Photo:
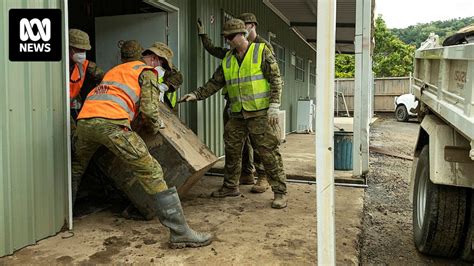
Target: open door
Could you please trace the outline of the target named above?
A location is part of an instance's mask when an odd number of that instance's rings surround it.
[[[139,41],[144,48],[150,47],[154,42],[159,41],[168,44],[167,34],[168,12],[158,12],[156,13],[151,13],[97,17],[95,18],[96,48],[96,60],[98,65],[102,67],[106,71],[120,63],[120,41],[131,40],[133,39]]]

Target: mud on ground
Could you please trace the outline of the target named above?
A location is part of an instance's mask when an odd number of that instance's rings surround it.
[[[360,264],[367,264],[382,263],[397,264],[459,264],[461,261],[425,256],[417,252],[413,241],[412,224],[412,205],[409,199],[409,183],[412,164],[411,160],[401,159],[376,153],[370,153],[370,172],[368,176],[368,187],[365,192],[364,201],[363,231],[360,240],[361,249],[360,254]],[[412,156],[416,142],[419,126],[415,119],[405,122],[397,122],[392,114],[381,115],[371,128],[370,137],[371,146],[379,147],[405,155]]]

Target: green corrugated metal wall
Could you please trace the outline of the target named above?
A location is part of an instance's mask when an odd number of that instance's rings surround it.
[[[0,206],[0,256],[7,254],[27,245],[33,244],[38,240],[56,234],[62,227],[65,221],[67,209],[67,163],[65,106],[64,67],[62,62],[10,62],[8,58],[8,9],[13,8],[61,8],[62,1],[57,0],[25,1],[0,1],[2,47],[0,46]]]
[[[269,30],[278,36],[273,40],[285,49],[285,73],[283,77],[285,84],[282,96],[282,110],[286,110],[286,132],[295,130],[297,126],[297,101],[299,97],[306,97],[308,89],[307,68],[308,59],[311,59],[315,64],[316,52],[305,43],[275,14],[262,1],[248,0],[233,1],[219,0],[210,0],[190,1],[170,0],[168,2],[180,8],[181,52],[181,69],[185,77],[185,82],[181,94],[191,91],[204,84],[213,74],[220,61],[205,51],[197,34],[196,25],[197,17],[202,19],[206,31],[217,46],[223,46],[221,31],[224,11],[234,16],[244,12],[252,12],[257,16],[259,23],[257,30],[260,35],[267,39]],[[218,155],[224,155],[222,135],[223,131],[222,113],[224,102],[223,98],[219,93],[207,99],[197,103],[182,104],[184,118],[188,125],[195,130],[204,142]],[[295,81],[295,67],[290,64],[290,56],[291,52],[303,58],[305,69],[305,82]],[[210,16],[214,16],[214,23],[210,23]],[[315,95],[308,95],[314,98]]]

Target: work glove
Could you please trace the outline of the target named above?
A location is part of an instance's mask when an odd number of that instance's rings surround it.
[[[164,96],[165,94],[169,89],[167,85],[163,83],[159,83],[161,84],[158,84],[158,88],[160,92],[159,94],[159,98],[160,102],[164,103]]]
[[[165,72],[163,78],[163,83],[165,84],[171,89],[175,91],[176,90],[182,85],[183,81],[183,76],[179,70],[175,68],[173,68],[170,70]]]
[[[267,111],[268,120],[270,125],[273,126],[278,125],[278,121],[279,111],[280,104],[276,103],[270,103],[269,109]]]
[[[201,35],[205,34],[204,29],[204,28],[200,19],[199,17],[197,21],[197,26],[198,34]]]
[[[195,101],[197,100],[197,96],[193,93],[188,93],[190,94],[185,94],[184,97],[183,95],[179,101],[182,102]]]

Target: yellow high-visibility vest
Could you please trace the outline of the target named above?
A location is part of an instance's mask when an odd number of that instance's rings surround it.
[[[269,82],[265,79],[261,66],[263,58],[263,53],[266,46],[264,43],[251,43],[240,67],[236,58],[232,53],[232,50],[227,53],[222,62],[222,66],[226,82],[224,89],[227,91],[229,98],[232,112],[241,112],[242,109],[246,111],[256,111],[266,109],[269,107],[270,86]]]
[[[166,98],[169,100],[172,110],[176,105],[177,99],[177,95],[176,91],[172,91],[174,92],[165,92],[165,94]],[[158,81],[159,83],[163,83],[163,77],[159,77]]]

